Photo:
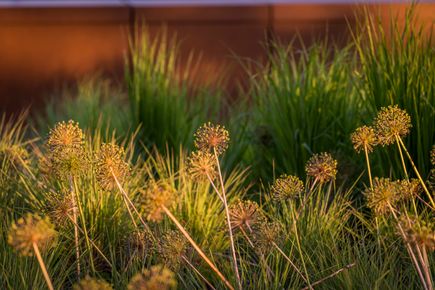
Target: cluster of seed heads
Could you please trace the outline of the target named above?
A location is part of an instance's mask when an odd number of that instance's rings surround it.
[[[233,230],[243,230],[247,232],[251,232],[256,228],[258,224],[264,221],[264,217],[257,203],[247,200],[238,200],[229,206],[229,213],[231,226]]]
[[[420,246],[424,246],[427,250],[431,251],[435,251],[435,225],[433,222],[429,222],[425,221],[418,217],[412,217],[414,216],[409,217],[403,216],[400,221],[399,224],[404,231],[405,235],[406,242]],[[432,221],[434,220],[432,216]]]
[[[117,187],[116,180],[121,184],[123,184],[129,175],[130,171],[129,165],[124,161],[125,157],[125,153],[123,148],[115,144],[111,143],[104,143],[101,147],[95,158],[96,178],[98,183],[102,189],[110,191]]]
[[[229,139],[229,134],[225,127],[220,125],[215,125],[208,122],[203,125],[198,129],[194,135],[195,139],[194,143],[196,148],[201,151],[207,152],[211,152],[215,151],[218,156],[225,152],[228,147]]]
[[[8,243],[19,253],[24,256],[33,256],[33,248],[35,244],[41,251],[46,251],[55,244],[57,235],[53,225],[48,218],[42,218],[38,215],[34,214],[28,214],[21,218],[11,226],[8,237]]]
[[[271,192],[275,200],[286,200],[293,199],[297,198],[303,194],[305,190],[303,182],[296,176],[288,175],[285,174],[280,176],[280,177],[276,179],[271,187]]]
[[[306,170],[307,176],[313,177],[316,180],[321,184],[331,181],[335,180],[337,172],[337,161],[328,153],[324,152],[319,154],[314,154],[308,161],[306,165]]]
[[[111,285],[107,282],[106,281],[101,279],[93,278],[86,276],[86,277],[82,279],[77,283],[73,285],[73,290],[111,290],[113,289]]]
[[[88,159],[85,152],[84,143],[84,135],[78,124],[71,120],[66,123],[62,122],[57,123],[54,128],[50,130],[47,145],[49,150],[48,155],[48,159],[50,168],[57,176],[62,177],[81,174],[86,167],[87,161]]]
[[[165,265],[174,271],[178,270],[182,262],[182,258],[186,256],[189,248],[188,246],[188,242],[185,238],[179,231],[175,231],[171,230],[164,234],[159,244],[158,249],[160,257],[163,259]]]
[[[175,289],[177,285],[174,273],[170,270],[164,266],[160,265],[155,265],[149,269],[145,269],[141,272],[132,277],[131,281],[128,285],[128,290],[166,290]]]

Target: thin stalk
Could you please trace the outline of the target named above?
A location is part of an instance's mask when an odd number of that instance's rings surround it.
[[[428,258],[427,253],[426,246],[424,245],[422,245],[423,261],[424,259],[425,267],[427,268],[428,276],[428,282],[429,286],[433,288],[432,275],[431,277],[430,271],[430,267]]]
[[[396,134],[395,139],[396,137],[396,142],[398,147],[401,160],[405,175],[406,179],[408,180],[409,178],[405,163],[404,158],[401,147],[399,140],[399,138]]]
[[[354,263],[349,264],[342,268],[327,276],[311,284],[311,286],[315,286],[320,284],[325,281],[331,278],[332,278],[345,270],[349,269],[356,265],[355,261]],[[306,290],[310,288],[306,287],[304,288],[302,288],[302,290]]]
[[[309,288],[312,289],[309,278],[308,273],[304,259],[303,254],[300,243],[298,231],[297,232],[297,227],[296,222],[293,222],[294,231],[295,231],[296,240],[298,248],[298,249],[300,253],[302,264],[303,265],[306,276],[307,281],[308,285]]]
[[[229,289],[234,290],[234,288],[225,277],[218,269],[210,260],[200,248],[185,229],[179,222],[175,216],[164,206],[161,207],[168,216],[174,223],[180,231],[183,234],[193,247],[203,259],[212,269],[220,278],[227,286]]]
[[[50,290],[54,290],[51,280],[48,273],[44,262],[41,255],[38,247],[36,243],[33,243],[33,248],[38,261],[42,271],[48,287]]]
[[[209,174],[207,172],[207,177],[212,187],[215,191],[222,202],[224,203],[224,202],[223,198],[219,192],[219,191],[215,185]]]
[[[217,289],[206,279],[192,263],[191,263],[184,255],[180,257],[194,270],[194,272],[198,274],[202,279],[210,288],[210,289]]]
[[[368,173],[370,185],[370,188],[373,189],[373,184],[371,172],[371,168],[369,158],[367,149],[367,145],[364,145],[364,149],[366,161]]]
[[[304,281],[304,282],[308,284],[310,289],[312,289],[312,288],[308,279],[308,278],[303,275],[303,274],[291,260],[282,250],[273,240],[272,243],[272,244],[283,256],[290,264],[296,271],[301,277]]]
[[[72,180],[74,187],[74,192],[77,199],[77,205],[82,222],[83,226],[83,232],[85,237],[86,243],[87,248],[90,254],[90,262],[93,272],[96,272],[93,259],[92,250],[89,241],[90,240],[88,236],[87,231],[85,219],[83,210],[81,205],[80,200],[78,193],[78,188],[75,180],[72,176]],[[77,229],[79,229],[78,224],[78,222],[74,224],[77,225]]]
[[[314,189],[316,184],[317,184],[318,179],[316,178],[315,177],[314,181],[305,197],[300,208],[299,209],[296,214],[296,217],[294,223],[296,222],[296,221],[299,217],[306,205]]]
[[[423,269],[423,273],[425,277],[427,286],[428,286],[428,289],[433,289],[432,284],[430,272],[429,268],[428,268],[422,253],[418,245],[415,245],[416,250],[421,263],[421,265]]]
[[[226,195],[225,188],[223,181],[222,173],[221,171],[220,164],[216,150],[213,148],[214,155],[216,160],[221,187],[221,192],[223,200],[225,211],[228,227],[230,239],[232,255],[234,268],[234,271],[236,275],[238,286],[240,290],[242,289],[242,286],[240,277],[238,269],[236,253],[235,246],[231,224],[229,212]]]
[[[69,176],[69,180],[70,192],[72,199],[73,214],[74,228],[74,239],[75,243],[76,261],[76,265],[77,277],[80,282],[81,269],[80,262],[80,255],[79,240],[79,236],[77,224],[77,206],[76,197],[74,193],[74,190],[71,176]]]
[[[417,176],[429,199],[431,203],[432,207],[432,209],[435,209],[435,202],[432,197],[426,185],[421,176],[412,159],[401,138],[399,136],[398,140],[409,160],[413,169]]]

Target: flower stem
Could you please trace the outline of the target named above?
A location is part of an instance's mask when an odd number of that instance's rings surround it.
[[[74,232],[75,249],[76,255],[76,263],[77,279],[80,281],[81,270],[80,259],[79,236],[77,222],[77,203],[72,180],[72,176],[70,174],[69,179],[70,192],[72,199],[73,216]]]
[[[320,284],[325,281],[337,275],[345,270],[349,269],[356,265],[355,261],[354,263],[349,264],[342,268],[327,276],[311,284],[311,286],[315,286]],[[306,290],[310,288],[306,287],[301,290]]]
[[[175,216],[164,206],[161,207],[164,211],[177,227],[190,243],[193,247],[203,259],[212,269],[221,279],[227,286],[229,289],[234,290],[234,288],[223,275],[218,269],[210,260],[205,254],[191,237],[189,234],[179,222]]]
[[[194,270],[194,272],[198,274],[208,286],[211,289],[215,290],[216,288],[208,281],[190,261],[189,261],[184,255],[180,257]]]
[[[221,192],[224,205],[227,222],[231,246],[232,255],[234,268],[234,271],[236,275],[238,286],[240,290],[242,289],[242,286],[240,277],[238,269],[236,253],[235,246],[231,224],[229,213],[224,183],[223,182],[222,172],[221,171],[220,164],[217,153],[215,148],[213,148],[214,155],[216,160],[221,187]]]
[[[401,160],[405,175],[406,179],[408,180],[409,178],[405,163],[404,158],[402,151],[400,141],[399,143],[399,138],[396,134],[395,139],[396,137],[396,142],[398,147]]]
[[[364,145],[364,149],[366,161],[368,173],[370,185],[370,188],[373,189],[373,184],[371,172],[371,168],[369,158],[367,149],[367,145]]]
[[[54,290],[52,283],[46,268],[38,247],[36,243],[33,243],[33,248],[38,261],[42,271],[48,287],[50,290]]]

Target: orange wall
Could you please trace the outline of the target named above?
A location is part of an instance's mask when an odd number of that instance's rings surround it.
[[[354,22],[355,14],[359,7],[349,4],[322,4],[292,5],[245,6],[235,7],[205,7],[139,8],[126,7],[112,8],[40,8],[0,9],[0,110],[12,111],[31,105],[37,106],[55,88],[65,83],[69,83],[95,72],[100,72],[116,81],[123,81],[124,58],[127,52],[128,35],[137,20],[145,19],[150,28],[151,34],[157,32],[164,23],[170,32],[176,32],[182,43],[182,52],[185,56],[192,50],[202,55],[201,77],[203,82],[219,78],[223,68],[231,67],[229,90],[234,89],[237,80],[243,78],[243,73],[233,55],[261,60],[265,55],[264,45],[267,35],[275,35],[284,40],[292,39],[298,34],[305,40],[309,42],[313,37],[324,36],[340,41],[349,36],[347,28]],[[426,22],[435,21],[435,4],[422,4],[418,7],[419,19]],[[371,9],[379,9],[382,14],[403,12],[406,5],[373,5]]]

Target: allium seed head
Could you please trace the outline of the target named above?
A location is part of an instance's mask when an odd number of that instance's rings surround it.
[[[353,134],[352,132],[351,139],[354,148],[358,153],[363,150],[367,150],[367,152],[372,152],[373,150],[373,146],[377,145],[377,139],[375,131],[373,127],[368,126],[364,126],[357,128]]]
[[[385,145],[392,144],[396,142],[396,137],[404,137],[409,134],[410,130],[412,126],[411,119],[409,115],[406,111],[401,109],[396,105],[392,106],[382,107],[375,120],[375,129],[377,134],[377,138],[380,144]]]
[[[33,256],[33,244],[36,244],[41,251],[49,249],[55,242],[57,233],[48,218],[43,219],[39,216],[35,214],[27,214],[26,216],[21,218],[15,223],[13,223],[10,229],[8,237],[8,243],[23,256]]]
[[[284,174],[277,178],[271,187],[271,191],[275,200],[283,200],[294,199],[300,196],[304,191],[304,184],[297,176],[293,176]]]
[[[373,182],[373,189],[367,189],[365,193],[367,200],[367,204],[374,212],[378,217],[387,213],[392,209],[390,207],[394,208],[397,202],[401,198],[400,193],[400,183],[392,181],[388,178],[375,178]]]
[[[433,222],[429,222],[425,221],[420,218],[416,217],[402,217],[399,223],[404,231],[405,233],[406,242],[413,244],[417,244],[417,245],[426,247],[427,250],[431,251],[435,251],[435,225]],[[434,220],[433,216],[431,220]]]
[[[84,134],[76,122],[70,120],[68,123],[62,122],[56,124],[54,128],[50,130],[49,136],[47,141],[47,145],[49,150],[48,157],[49,165],[54,173],[59,177],[63,178],[66,176],[81,174],[86,167],[88,159],[85,152],[84,143]]]
[[[213,152],[213,148],[219,156],[220,155],[225,152],[228,147],[229,138],[229,134],[225,127],[220,125],[214,125],[209,122],[202,126],[196,131],[194,144],[198,150],[206,152]]]
[[[73,199],[71,195],[49,194],[47,200],[47,205],[45,210],[51,221],[56,225],[61,227],[71,222],[71,219],[73,215],[75,205],[74,204]]]
[[[120,184],[123,184],[129,175],[130,171],[129,165],[124,161],[125,155],[124,149],[120,147],[115,144],[109,143],[103,143],[99,151],[96,155],[96,175],[97,181],[102,189],[110,191],[117,187],[115,179],[116,178]]]
[[[273,243],[280,244],[282,239],[283,229],[281,225],[277,222],[265,222],[260,223],[256,229],[253,233],[253,241],[255,248],[259,253],[264,254],[269,253]]]
[[[314,154],[308,161],[306,165],[306,171],[307,175],[314,178],[321,184],[334,180],[335,180],[337,172],[337,161],[328,153],[324,152],[319,154]]]
[[[125,241],[126,247],[126,251],[129,257],[133,259],[139,259],[139,260],[143,259],[146,255],[151,253],[155,251],[155,244],[153,240],[150,232],[142,230],[136,230],[127,237]]]
[[[407,200],[411,199],[420,195],[420,194],[423,190],[419,180],[414,178],[414,179],[398,181],[400,196],[402,199]]]
[[[164,266],[160,265],[156,265],[148,269],[144,269],[141,273],[135,274],[128,285],[128,290],[167,290],[176,288],[177,284],[174,273],[170,270]]]
[[[92,278],[88,276],[86,276],[86,277],[82,279],[77,283],[73,285],[73,290],[111,290],[113,289],[111,285],[104,280],[95,278]]]
[[[199,180],[207,180],[209,176],[213,181],[217,174],[216,165],[216,161],[213,156],[210,152],[202,151],[196,151],[191,154],[188,159],[188,172],[194,179]]]
[[[186,256],[188,249],[188,243],[184,236],[177,231],[171,230],[164,234],[160,242],[159,249],[159,253],[164,262],[165,265],[174,271],[178,270],[182,261],[182,258]]]
[[[164,211],[163,210],[163,206],[169,208],[175,202],[176,198],[176,191],[173,186],[166,182],[162,181],[158,182],[153,181],[148,184],[146,190],[142,192],[140,202],[140,208],[144,213],[147,220],[157,222],[162,220]]]
[[[259,207],[257,203],[247,200],[238,200],[229,207],[230,222],[232,229],[243,229],[248,232],[251,232],[259,223],[264,221],[264,218]]]

